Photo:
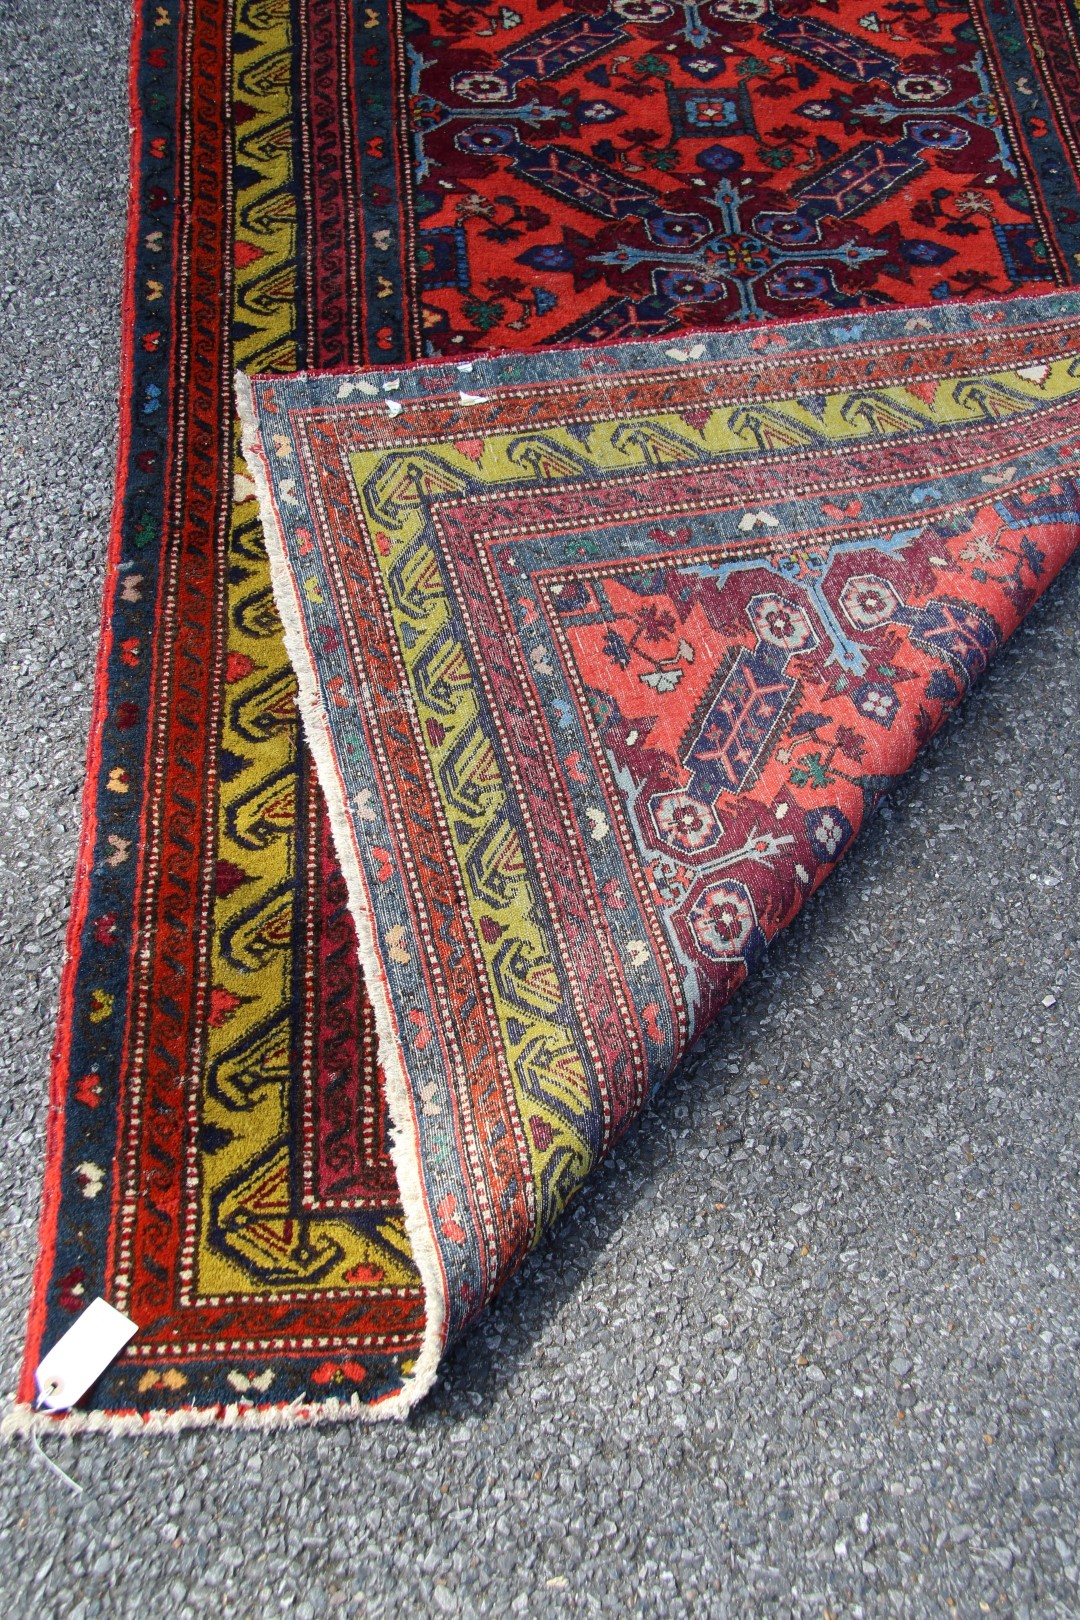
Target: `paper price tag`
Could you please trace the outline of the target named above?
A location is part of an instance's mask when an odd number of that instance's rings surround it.
[[[47,1353],[36,1369],[35,1378],[38,1394],[36,1405],[46,1411],[57,1412],[69,1410],[114,1359],[137,1331],[137,1325],[98,1296],[94,1299],[72,1326]]]

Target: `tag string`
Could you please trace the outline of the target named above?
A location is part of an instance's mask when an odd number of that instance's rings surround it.
[[[35,1428],[30,1430],[30,1442],[32,1452],[36,1454],[50,1471],[68,1487],[76,1495],[84,1495],[84,1487],[74,1479],[54,1460],[42,1448]],[[34,1404],[35,1410],[41,1410],[40,1396]]]

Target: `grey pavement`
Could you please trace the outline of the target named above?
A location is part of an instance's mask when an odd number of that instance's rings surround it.
[[[52,1454],[85,1488],[76,1499],[16,1442],[0,1447],[0,1613],[8,1620],[441,1615],[1072,1616],[1078,1614],[1077,995],[1077,637],[1080,571],[1059,583],[735,1005],[701,1054],[628,1138],[477,1329],[450,1356],[438,1389],[406,1426],[51,1441]],[[0,1386],[13,1386],[34,1252],[59,954],[73,863],[115,439],[120,270],[125,198],[127,5],[3,0],[0,207],[0,603],[1,1131]]]

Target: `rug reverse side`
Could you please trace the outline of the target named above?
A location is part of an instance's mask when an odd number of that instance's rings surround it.
[[[1080,533],[1080,297],[1070,295],[906,316],[897,314],[684,337],[678,345],[627,345],[392,372],[238,380],[249,466],[259,488],[276,596],[352,905],[379,1032],[409,1230],[427,1290],[427,1334],[406,1398],[428,1386],[440,1350],[483,1306],[838,861],[866,819],[1072,553]]]

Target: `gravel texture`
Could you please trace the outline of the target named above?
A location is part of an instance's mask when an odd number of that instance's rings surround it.
[[[0,1448],[0,1611],[12,1620],[441,1615],[1066,1616],[1078,1613],[1077,1475],[1076,844],[1078,570],[1058,585],[770,959],[770,964],[475,1331],[450,1357],[438,1390],[406,1426],[49,1443],[86,1492],[76,1499],[16,1442]],[[0,9],[3,171],[0,175],[0,532],[3,538],[0,807],[4,1163],[0,1169],[2,1386],[13,1385],[34,1251],[57,970],[75,842],[113,458],[126,138],[126,5],[16,2]]]

